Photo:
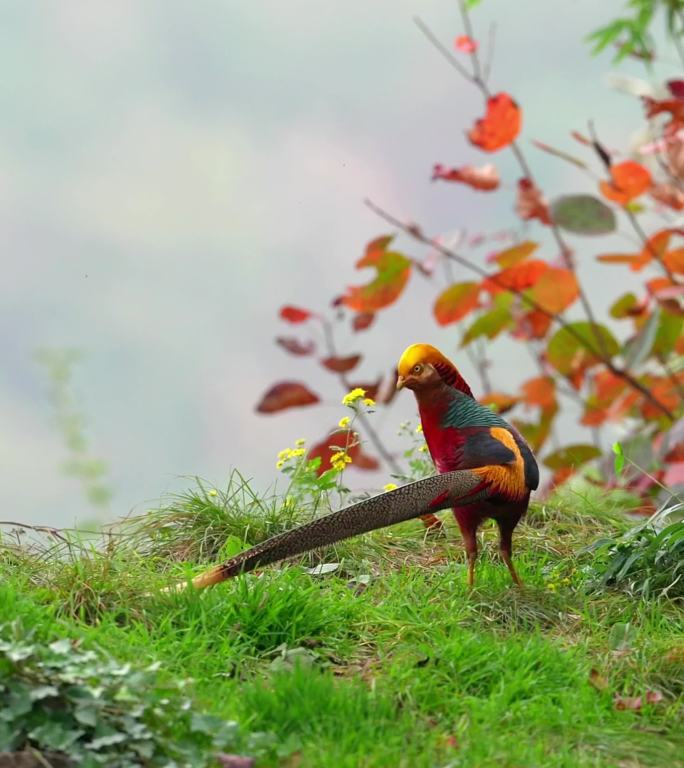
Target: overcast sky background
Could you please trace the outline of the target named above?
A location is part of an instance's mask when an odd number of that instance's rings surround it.
[[[361,204],[367,195],[401,217],[414,218],[430,233],[459,229],[489,232],[516,225],[511,206],[518,170],[507,152],[487,157],[467,144],[462,134],[483,111],[480,96],[450,70],[417,30],[411,18],[419,13],[447,44],[462,30],[453,0],[376,0],[372,2],[203,0],[199,2],[120,0],[0,1],[0,264],[0,482],[5,502],[2,518],[62,525],[93,517],[77,481],[61,473],[66,451],[55,426],[44,372],[34,359],[38,347],[83,349],[75,381],[94,455],[107,460],[115,493],[110,514],[120,516],[188,483],[181,475],[198,474],[220,485],[234,465],[263,486],[275,476],[275,453],[298,437],[319,438],[342,415],[337,384],[314,360],[295,360],[273,345],[273,336],[289,331],[277,319],[278,306],[288,302],[320,310],[348,284],[365,282],[372,276],[352,269],[366,242],[389,229]],[[607,88],[608,58],[591,59],[583,37],[622,8],[619,0],[485,0],[473,19],[482,37],[491,19],[499,24],[492,88],[510,92],[524,108],[523,144],[546,193],[589,191],[587,181],[570,167],[531,148],[532,137],[581,153],[567,134],[593,118],[607,144],[626,147],[642,116],[638,101]],[[339,342],[345,352],[364,351],[360,380],[388,371],[406,345],[419,339],[441,345],[472,379],[469,362],[456,352],[457,332],[435,329],[429,309],[438,287],[414,275],[404,300],[381,315],[373,332]],[[267,386],[281,378],[301,379],[326,396],[326,404],[273,417],[256,416],[253,406]],[[430,183],[431,164],[481,163],[494,160],[504,179],[504,188],[490,197],[459,186]],[[608,243],[574,239],[594,299],[624,276],[592,262]],[[494,383],[509,391],[530,371],[517,346],[496,343]],[[406,393],[380,424],[390,442],[401,419],[414,415],[413,399]],[[643,66],[629,62],[620,71],[643,75]],[[398,241],[409,254],[422,255],[409,240]],[[536,224],[528,234],[550,243]],[[381,485],[387,475],[355,481]]]

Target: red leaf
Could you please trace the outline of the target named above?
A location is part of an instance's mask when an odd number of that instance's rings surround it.
[[[530,179],[523,178],[518,181],[518,192],[516,204],[516,212],[519,217],[524,220],[530,220],[537,219],[543,224],[548,225],[552,222],[548,204],[541,191]]]
[[[656,704],[662,701],[664,697],[659,691],[648,691],[645,697],[640,696],[632,697],[626,697],[616,694],[614,700],[615,709],[620,710],[640,711],[644,704]]]
[[[611,166],[610,170],[611,182],[601,181],[599,185],[604,196],[610,200],[624,206],[648,190],[652,183],[651,175],[643,165],[633,161],[627,161]]]
[[[344,357],[331,356],[321,360],[322,365],[332,372],[339,373],[346,373],[352,370],[357,366],[361,359],[361,355],[358,354]]]
[[[485,117],[477,120],[474,126],[468,134],[470,142],[484,151],[493,152],[508,146],[519,134],[521,127],[521,112],[516,102],[506,93],[502,92],[488,99]]]
[[[684,102],[676,98],[669,99],[657,100],[645,95],[642,99],[646,112],[646,116],[650,118],[658,115],[664,113],[670,114],[672,119],[669,125],[675,127],[681,126],[684,122]]]
[[[279,314],[282,319],[293,324],[297,324],[302,323],[309,319],[312,315],[311,311],[294,306],[286,305],[281,308]]]
[[[455,48],[463,53],[470,54],[474,53],[477,50],[478,44],[477,42],[467,35],[461,35],[455,38]]]
[[[443,326],[456,322],[464,317],[478,306],[480,287],[477,283],[468,282],[450,285],[437,299],[433,308],[434,315],[438,324]]]
[[[375,314],[371,312],[361,312],[355,314],[352,320],[352,327],[355,332],[366,330],[371,326],[375,319]]]
[[[672,446],[667,453],[664,458],[665,462],[672,463],[684,462],[684,442],[680,441]]]
[[[528,260],[517,264],[483,280],[482,287],[494,295],[503,290],[521,291],[535,285],[543,274],[550,268],[546,262],[539,260]]]
[[[559,314],[572,305],[579,295],[579,287],[574,273],[570,270],[563,268],[550,267],[541,274],[530,295],[543,309],[554,314]]]
[[[257,412],[264,413],[271,413],[290,408],[311,405],[320,402],[320,398],[312,392],[304,384],[297,382],[286,381],[276,384],[267,391],[259,403],[256,408]]]
[[[304,342],[292,337],[277,337],[275,342],[291,354],[298,356],[304,356],[311,355],[315,350],[315,345],[313,341],[309,340]]]
[[[674,98],[684,102],[684,80],[678,79],[676,80],[670,80],[667,82],[667,86],[671,94]]]
[[[372,267],[377,270],[376,278],[366,285],[350,287],[343,299],[346,306],[358,312],[374,312],[392,304],[401,294],[410,276],[411,268],[411,261],[402,254],[385,250],[394,237],[384,235],[368,244],[365,254],[356,264],[356,268]]]
[[[669,183],[660,183],[652,186],[648,194],[655,200],[665,206],[677,211],[684,210],[684,193],[674,185]]]
[[[352,459],[352,463],[348,466],[364,470],[377,470],[380,466],[378,460],[364,452],[357,433],[350,430],[335,429],[330,435],[312,447],[307,457],[310,460],[320,456],[321,462],[316,474],[320,475],[331,468],[331,456],[339,450],[345,450]]]
[[[477,190],[484,191],[491,191],[497,189],[500,185],[500,180],[499,175],[495,167],[490,164],[485,165],[479,168],[469,165],[463,166],[459,168],[448,168],[440,164],[436,164],[433,168],[432,180],[440,179],[445,181],[454,182],[461,182]]]

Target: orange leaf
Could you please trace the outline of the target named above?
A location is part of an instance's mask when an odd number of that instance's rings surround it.
[[[470,142],[481,149],[488,152],[494,152],[509,145],[519,134],[521,126],[521,112],[516,102],[506,93],[502,92],[491,97],[487,101],[487,107],[485,117],[477,120],[474,126],[468,134]]]
[[[539,247],[538,243],[530,241],[526,241],[499,252],[494,258],[501,268],[506,268],[511,267],[527,258]]]
[[[643,165],[633,161],[627,161],[611,166],[610,170],[611,182],[602,181],[599,186],[605,197],[623,206],[647,191],[652,184],[651,174]]]
[[[358,364],[361,359],[361,355],[357,354],[344,357],[331,356],[321,360],[322,365],[329,370],[336,373],[346,373],[354,369]]]
[[[531,296],[543,309],[554,314],[561,313],[572,304],[579,297],[579,288],[575,274],[570,269],[550,267],[541,275],[531,291]]]
[[[541,191],[530,179],[523,178],[518,181],[518,193],[516,203],[516,212],[519,217],[524,220],[529,220],[538,219],[542,224],[549,225],[551,222],[551,216],[548,204]]]
[[[312,392],[303,384],[297,382],[286,381],[276,384],[267,391],[259,403],[256,408],[257,412],[264,413],[271,413],[290,408],[311,405],[319,402],[320,398]]]
[[[492,392],[478,399],[482,405],[495,406],[495,412],[501,414],[510,410],[519,402],[519,398],[502,393],[496,392]]]
[[[473,40],[470,36],[466,35],[461,35],[455,38],[455,48],[460,51],[464,53],[470,54],[474,53],[477,49],[478,45],[477,41]]]
[[[540,339],[545,337],[552,323],[552,318],[538,310],[532,310],[519,317],[517,321],[517,325],[512,334],[515,338],[530,339]]]
[[[392,304],[401,294],[410,276],[411,266],[411,261],[402,254],[386,250],[393,238],[389,235],[377,239],[368,244],[365,254],[356,264],[356,268],[372,267],[377,270],[376,278],[366,285],[350,287],[342,300],[346,306],[358,312],[374,312]]]
[[[549,266],[546,262],[539,260],[531,260],[521,262],[483,280],[482,287],[493,294],[506,290],[521,291],[536,284],[544,272],[548,270]]]
[[[294,306],[286,305],[281,308],[279,314],[282,319],[294,324],[298,324],[304,322],[309,319],[312,315],[311,311]]]
[[[665,229],[657,232],[649,238],[641,252],[632,254],[606,254],[598,256],[597,260],[607,263],[620,263],[629,264],[632,271],[639,271],[653,259],[662,260],[674,230]]]
[[[556,396],[555,383],[553,377],[549,376],[541,376],[529,380],[522,385],[523,401],[528,405],[540,407],[542,411],[550,411],[556,408],[557,403]]]
[[[463,166],[459,168],[448,168],[440,164],[436,164],[433,169],[432,181],[439,179],[446,181],[463,183],[479,191],[492,191],[496,189],[500,186],[500,180],[498,172],[494,166],[490,164],[485,165],[479,168],[469,165]]]
[[[456,322],[464,317],[471,311],[478,306],[480,287],[477,283],[468,282],[450,285],[437,299],[433,308],[435,318],[439,325],[446,325]]]
[[[678,274],[684,274],[684,248],[679,248],[665,253],[662,258],[663,262],[671,272]]]

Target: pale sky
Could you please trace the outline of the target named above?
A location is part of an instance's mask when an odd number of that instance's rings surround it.
[[[352,269],[367,241],[389,230],[361,202],[368,196],[396,214],[419,221],[431,233],[460,229],[491,232],[515,225],[512,188],[520,174],[508,152],[486,157],[467,144],[463,133],[483,111],[480,96],[454,74],[419,33],[411,19],[418,13],[448,45],[462,29],[452,0],[375,0],[371,2],[206,0],[190,4],[174,0],[24,0],[20,3],[0,1],[0,196],[2,281],[0,285],[0,484],[7,501],[2,518],[62,525],[93,517],[77,482],[59,470],[66,456],[47,398],[47,382],[33,355],[40,347],[80,348],[86,355],[76,370],[76,384],[94,455],[108,461],[114,494],[111,516],[143,508],[166,490],[182,488],[194,473],[220,485],[234,466],[263,486],[275,477],[275,453],[301,436],[316,440],[343,415],[337,383],[315,361],[290,358],[272,342],[290,330],[276,319],[279,305],[291,303],[321,310],[348,285],[371,278]],[[492,87],[510,92],[525,110],[522,143],[546,193],[592,191],[578,172],[530,147],[532,137],[581,154],[567,133],[594,118],[606,142],[625,148],[640,122],[640,103],[607,87],[608,58],[592,59],[582,38],[623,6],[616,0],[485,0],[473,19],[481,37],[493,18],[499,24]],[[438,288],[415,275],[403,300],[382,315],[371,333],[339,340],[344,351],[365,353],[357,378],[370,379],[390,369],[407,343],[430,340],[455,357],[465,376],[476,382],[453,327],[437,331],[429,310]],[[324,405],[271,417],[255,415],[254,405],[267,386],[282,378],[302,379],[327,398]],[[429,181],[432,164],[487,163],[497,164],[505,184],[494,196]],[[517,347],[502,341],[493,347],[495,385],[509,391],[530,372]],[[594,298],[617,277],[592,259],[606,244],[574,238]],[[412,399],[404,392],[393,410],[377,420],[390,443],[401,420],[415,414]],[[385,473],[354,480],[377,487],[388,480]],[[423,252],[404,238],[397,245],[413,256]],[[533,225],[528,236],[550,243],[545,232]],[[620,70],[644,76],[641,65],[629,63]]]

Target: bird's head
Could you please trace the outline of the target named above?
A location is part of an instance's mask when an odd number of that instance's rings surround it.
[[[419,392],[441,384],[451,386],[472,397],[472,393],[469,387],[456,368],[439,350],[428,344],[419,343],[409,346],[402,355],[397,366],[398,377],[397,382],[397,389],[407,388]]]

